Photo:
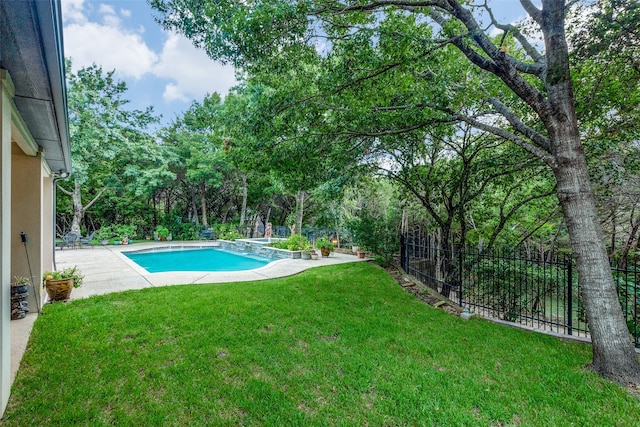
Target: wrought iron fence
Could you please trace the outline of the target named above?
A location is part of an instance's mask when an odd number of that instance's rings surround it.
[[[507,321],[520,323],[534,328],[567,335],[582,336],[589,335],[578,279],[572,256],[534,256],[516,251],[484,253],[473,250],[442,250],[431,236],[417,234],[402,236],[401,251],[401,264],[405,272],[417,278],[422,283],[482,316],[497,318]],[[623,312],[636,347],[640,347],[639,341],[640,331],[638,324],[640,298],[638,294],[639,265],[612,268]]]

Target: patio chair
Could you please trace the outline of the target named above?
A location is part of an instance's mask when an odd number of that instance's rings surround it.
[[[91,243],[94,238],[96,231],[94,230],[88,237],[84,238],[80,238],[80,245],[81,247],[86,246],[91,246],[93,249],[93,247],[91,244]]]
[[[75,248],[80,243],[79,240],[79,235],[75,233],[69,232],[71,233],[67,233],[64,237],[64,247]]]
[[[205,240],[209,240],[213,239],[214,233],[214,231],[210,228],[206,229],[203,229],[201,232],[201,238]]]

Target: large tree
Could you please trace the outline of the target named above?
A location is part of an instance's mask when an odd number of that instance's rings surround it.
[[[199,225],[197,205],[199,205],[202,224],[205,228],[209,226],[207,211],[207,194],[210,189],[218,188],[222,183],[225,172],[230,168],[224,156],[223,145],[223,138],[219,128],[221,104],[220,96],[216,93],[205,96],[202,103],[194,101],[188,110],[175,120],[173,124],[162,132],[165,145],[175,152],[177,161],[174,165],[177,176],[184,180],[185,188],[188,193],[189,206],[192,213],[191,218],[195,223]]]
[[[467,81],[462,75],[458,85],[442,89],[439,96],[427,97],[414,108],[462,121],[510,141],[532,154],[551,169],[577,264],[593,346],[591,369],[618,383],[640,383],[640,367],[623,318],[610,269],[579,130],[565,27],[567,7],[564,0],[542,0],[542,8],[536,7],[531,0],[519,0],[531,23],[542,37],[541,45],[533,42],[516,26],[496,22],[486,1],[471,2],[452,0],[384,0],[355,2],[334,0],[257,0],[252,2],[183,0],[155,0],[151,3],[160,11],[165,25],[179,30],[214,57],[226,60],[255,73],[295,66],[294,57],[316,53],[325,67],[343,66],[341,76],[317,87],[319,96],[329,98],[343,90],[382,76],[401,66],[409,67],[420,59],[429,57],[445,46],[454,46],[462,58],[475,66],[483,78]],[[429,81],[433,87],[438,87],[438,69],[415,67],[412,76],[414,82]],[[403,49],[376,56],[376,48],[386,40],[401,40]],[[483,100],[484,111],[468,116],[461,107],[467,99]],[[500,38],[490,37],[489,30],[501,33]]]
[[[640,66],[640,3],[636,0],[603,0],[578,9],[570,21],[574,30],[571,34],[571,45],[575,47],[571,56],[574,80],[578,82],[576,93],[578,116],[593,180],[595,192],[605,229],[609,235],[609,248],[611,257],[619,261],[623,267],[640,244],[640,216],[638,212],[638,195],[640,191]]]
[[[147,196],[166,179],[173,175],[166,168],[165,158],[160,147],[151,133],[150,126],[158,121],[150,107],[144,111],[128,109],[127,105],[129,101],[124,98],[127,88],[124,82],[118,81],[114,78],[115,71],[103,72],[101,67],[94,65],[82,68],[75,73],[71,71],[71,62],[67,60],[68,99],[73,167],[72,180],[59,184],[60,190],[71,197],[73,209],[72,231],[79,233],[86,211],[100,199],[108,190],[117,188],[127,190],[132,197]]]
[[[289,75],[270,78],[265,75],[261,82],[250,81],[246,86],[237,87],[225,100],[224,110],[225,134],[228,138],[228,154],[241,173],[242,178],[256,180],[255,173],[269,177],[270,184],[278,193],[290,196],[295,202],[295,218],[289,218],[286,225],[296,225],[296,232],[301,232],[306,212],[314,196],[326,182],[331,181],[334,187],[343,185],[344,162],[328,159],[322,148],[322,143],[310,133],[321,120],[323,112],[317,109],[284,108],[280,111],[275,111],[295,97],[304,97],[309,93],[310,85],[301,85],[299,80]],[[293,85],[289,86],[287,94],[280,93],[271,86],[264,84],[267,82],[276,87],[280,81],[284,87],[288,81],[294,81]]]

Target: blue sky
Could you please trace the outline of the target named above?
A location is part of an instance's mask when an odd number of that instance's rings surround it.
[[[115,0],[108,1],[86,0],[62,0],[63,29],[65,56],[72,58],[74,71],[82,67],[95,63],[102,66],[105,71],[116,70],[116,78],[126,82],[129,89],[125,97],[130,100],[133,108],[145,108],[152,104],[156,113],[163,116],[162,125],[169,124],[175,117],[188,108],[193,100],[202,100],[206,93],[217,92],[223,96],[236,84],[234,68],[214,62],[201,50],[196,49],[190,42],[182,36],[164,31],[153,19],[154,12],[145,0]]]
[[[163,116],[161,124],[166,125],[188,108],[193,100],[201,101],[206,94],[216,92],[224,97],[236,83],[234,68],[214,62],[202,50],[198,50],[183,36],[164,31],[153,19],[154,12],[145,0],[62,0],[65,56],[72,58],[74,71],[82,67],[95,63],[102,66],[105,71],[116,70],[116,77],[126,82],[129,90],[125,97],[131,101],[131,107],[142,109],[152,104],[156,113]],[[517,0],[490,0],[490,4],[499,20],[511,21],[525,14]]]

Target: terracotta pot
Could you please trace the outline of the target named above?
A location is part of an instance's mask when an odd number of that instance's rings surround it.
[[[45,283],[47,292],[50,300],[55,301],[61,301],[69,299],[73,286],[74,281],[71,277],[66,279],[52,280],[47,280]]]
[[[359,252],[357,253],[358,257],[359,258],[363,258],[361,259],[365,258],[365,253],[363,252]]]
[[[321,247],[320,249],[323,257],[328,257],[330,255],[330,251],[329,247]]]

